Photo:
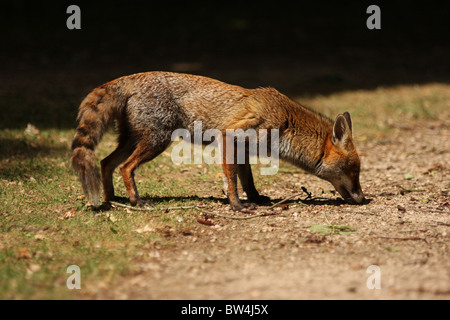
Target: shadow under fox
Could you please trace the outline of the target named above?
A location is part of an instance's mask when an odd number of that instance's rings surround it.
[[[223,133],[222,153],[225,190],[232,208],[239,211],[250,204],[241,204],[237,191],[237,176],[251,204],[269,200],[255,189],[250,163],[237,164],[227,158],[226,146],[235,145],[226,134],[226,129],[279,129],[279,157],[284,159],[317,176],[330,182],[347,202],[361,204],[364,200],[359,181],[360,161],[352,139],[352,121],[349,113],[339,114],[334,122],[320,114],[302,106],[272,88],[247,89],[205,77],[167,72],[148,72],[122,77],[107,83],[93,90],[81,103],[78,118],[79,123],[72,145],[71,163],[78,175],[90,203],[94,206],[100,206],[102,183],[105,202],[114,201],[113,172],[119,165],[131,204],[146,205],[139,195],[134,179],[136,168],[161,154],[170,144],[173,130],[184,128],[194,134],[194,121],[202,121],[202,130],[217,129]],[[107,157],[101,161],[101,177],[98,169],[94,151],[107,127],[116,121],[119,135],[117,148]]]

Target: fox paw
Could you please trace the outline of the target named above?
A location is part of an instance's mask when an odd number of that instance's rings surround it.
[[[243,204],[244,208],[248,210],[252,210],[256,209],[257,205],[256,204],[251,202],[248,202]]]
[[[238,204],[231,204],[231,207],[233,211],[237,211],[252,210],[256,209],[257,205],[254,203],[240,203]]]
[[[149,207],[153,207],[154,205],[154,204],[152,201],[148,201],[140,199],[138,199],[135,205],[136,205],[142,208]]]

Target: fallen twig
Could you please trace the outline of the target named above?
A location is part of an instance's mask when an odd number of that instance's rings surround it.
[[[198,218],[197,217],[197,222],[201,223],[202,224],[210,226],[214,226],[215,225],[212,221],[204,219]]]
[[[172,210],[189,209],[197,208],[199,206],[184,206],[168,207],[164,208],[150,207],[135,207],[116,202],[112,201],[110,203],[115,206],[121,207],[135,211],[168,211]]]
[[[296,197],[300,194],[296,193],[293,195],[289,196],[289,197],[282,200],[274,204],[268,208],[269,210],[275,208],[275,207],[281,205],[279,204],[283,204],[283,203]]]
[[[279,213],[268,213],[254,214],[243,216],[236,216],[226,215],[214,212],[207,212],[202,209],[204,208],[201,208],[197,207],[196,209],[205,214],[228,219],[237,220],[245,220],[266,216],[286,216]]]
[[[420,189],[409,189],[402,187],[404,186],[398,185],[396,186],[399,187],[401,189],[400,194],[403,195],[406,193],[417,192],[426,192],[426,190]]]
[[[450,226],[450,224],[438,221],[437,223],[436,221],[437,225],[447,226]]]
[[[272,209],[281,204],[298,196],[299,196],[299,194],[298,192],[294,192],[296,193],[274,204],[267,209]],[[316,199],[320,199],[318,198],[312,197],[312,193],[307,190],[303,185],[301,190],[307,194],[307,197],[304,199],[299,199],[299,201],[304,201]]]
[[[195,209],[207,215],[211,215],[224,218],[238,220],[245,220],[264,216],[281,215],[276,213],[266,213],[256,214],[251,211],[246,211],[243,213],[248,213],[252,215],[242,216],[233,216],[221,214],[213,212],[205,211],[205,208],[197,205],[193,206],[188,206],[168,207],[164,208],[148,207],[135,207],[112,201],[111,204],[115,206],[124,208],[135,211],[165,211],[185,209]]]
[[[427,239],[426,238],[418,237],[392,237],[384,236],[380,236],[377,238],[387,239],[403,241],[407,241],[411,240],[415,241],[416,240],[422,240],[428,243]]]

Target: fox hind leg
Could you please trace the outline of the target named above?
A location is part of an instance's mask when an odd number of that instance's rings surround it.
[[[115,199],[113,183],[113,173],[116,167],[118,166],[128,158],[130,157],[134,150],[134,141],[130,139],[125,140],[120,136],[118,147],[108,156],[101,161],[101,167],[102,181],[104,193],[104,198],[105,202],[109,202]]]
[[[150,161],[156,157],[166,149],[170,142],[170,140],[166,143],[162,144],[157,147],[152,147],[150,142],[146,140],[141,140],[137,145],[130,157],[122,164],[120,168],[127,191],[128,192],[130,201],[133,206],[138,205],[143,206],[151,203],[146,202],[140,198],[135,182],[134,178],[135,172],[138,167],[146,162]]]

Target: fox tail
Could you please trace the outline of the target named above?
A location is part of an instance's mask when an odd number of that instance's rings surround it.
[[[107,84],[93,90],[81,103],[77,120],[79,123],[72,144],[71,165],[78,175],[80,181],[84,192],[88,199],[89,203],[95,207],[100,206],[100,176],[95,155],[95,150],[108,126],[117,116],[126,103],[120,96],[116,94],[112,87]]]

